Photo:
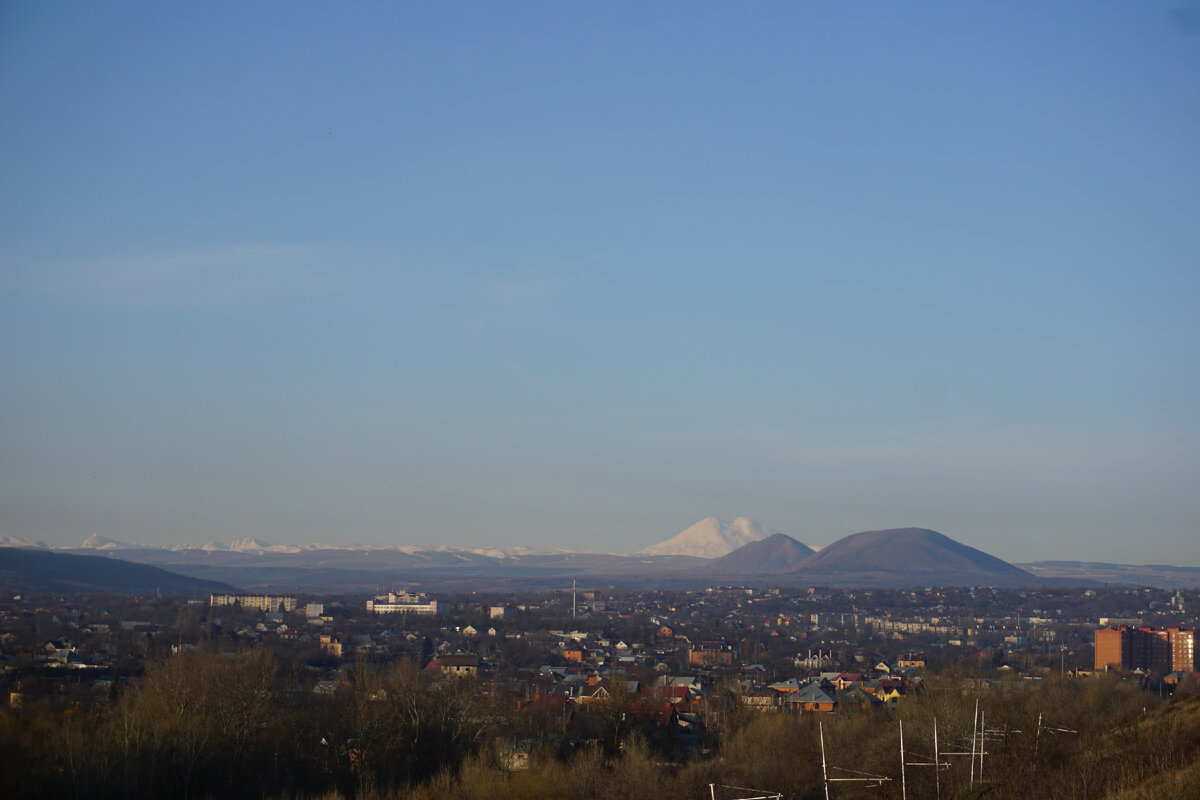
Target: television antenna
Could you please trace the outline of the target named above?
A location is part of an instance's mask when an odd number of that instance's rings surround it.
[[[782,793],[771,792],[766,790],[755,789],[710,783],[710,800],[716,800],[716,788],[728,789],[739,792],[747,792],[752,793],[751,795],[734,799],[735,800],[782,800]]]
[[[1043,714],[1039,712],[1035,742],[1034,754],[1037,754],[1040,741],[1040,737],[1043,732],[1051,735],[1064,734],[1078,734],[1078,731],[1051,723],[1043,723]]]
[[[976,781],[976,773],[981,786],[983,782],[984,757],[991,754],[987,751],[987,741],[998,741],[1013,733],[1021,733],[1020,729],[1009,729],[987,728],[986,723],[986,712],[979,710],[979,699],[976,700],[970,752],[945,752],[940,755],[955,756],[970,756],[971,762],[970,787],[974,788]]]
[[[829,784],[836,782],[858,782],[866,784],[866,788],[878,788],[884,782],[893,780],[891,778],[861,771],[838,767],[830,767],[827,763],[823,733],[823,721],[819,724],[819,728],[822,762],[822,770],[825,800],[829,800]],[[851,777],[839,775],[831,778],[829,774],[830,770],[837,770],[841,773],[850,773]]]
[[[976,760],[978,756],[979,764],[980,781],[982,781],[983,758],[985,754],[983,733],[981,729],[984,723],[979,708],[979,701],[977,697],[975,707],[970,752],[946,752],[941,755],[954,756],[971,756],[971,767],[970,786],[973,790],[975,783],[975,777]]]
[[[933,723],[933,740],[934,754],[932,760],[907,761],[903,735],[903,721],[899,720],[899,735],[901,766],[902,799],[906,800],[906,776],[905,767],[922,767],[931,766],[935,768],[935,785],[936,797],[940,800],[940,770],[949,768],[951,763],[941,760],[939,751],[938,740],[937,721],[935,716]],[[920,754],[913,754],[916,758],[927,759],[929,757]]]

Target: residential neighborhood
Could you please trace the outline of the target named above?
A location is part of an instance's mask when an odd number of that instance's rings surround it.
[[[231,594],[203,598],[94,596],[14,597],[0,602],[0,649],[9,696],[21,701],[60,684],[77,691],[118,682],[136,684],[146,661],[164,653],[199,647],[229,652],[262,647],[299,664],[310,683],[343,679],[356,670],[403,659],[510,693],[528,703],[560,697],[574,709],[610,696],[615,681],[628,698],[671,704],[703,718],[713,715],[714,696],[762,711],[803,713],[898,703],[921,689],[925,672],[956,664],[972,665],[982,675],[1009,675],[1036,682],[1050,672],[1083,676],[1098,670],[1125,670],[1151,682],[1171,675],[1176,683],[1195,671],[1194,652],[1162,639],[1164,657],[1131,661],[1129,639],[1144,622],[1173,632],[1171,642],[1192,632],[1194,595],[1150,589],[1060,590],[929,589],[905,591],[786,590],[723,586],[697,592],[623,591],[592,588],[502,596],[463,593],[436,595],[400,587],[374,598]],[[1123,635],[1126,657],[1110,654]]]
[[[1196,593],[1127,588],[1015,590],[982,588],[895,590],[790,589],[721,585],[698,591],[628,590],[606,587],[505,593],[441,592],[431,587],[399,586],[369,597],[237,593],[197,597],[170,595],[13,595],[0,602],[0,656],[5,703],[0,728],[31,752],[41,746],[21,732],[51,721],[98,731],[136,718],[138,737],[81,739],[80,763],[99,765],[117,757],[145,797],[163,780],[183,794],[180,777],[197,758],[245,764],[198,780],[211,790],[251,797],[296,783],[335,786],[348,797],[363,779],[407,786],[487,755],[487,769],[506,775],[585,763],[596,752],[614,769],[631,746],[659,765],[662,779],[716,769],[749,737],[798,738],[796,747],[813,747],[821,736],[885,736],[898,720],[925,720],[940,707],[942,736],[966,736],[971,702],[991,719],[1097,693],[1131,708],[1196,695],[1197,674],[1187,642],[1195,627]],[[250,767],[266,750],[283,746],[290,756],[267,771]],[[29,794],[52,792],[64,772],[31,776]],[[423,743],[397,750],[385,731],[407,727]],[[234,741],[200,732],[225,728],[238,718],[248,751]],[[1034,722],[1007,722],[1040,731],[1063,713],[1041,711]],[[1055,721],[1055,730],[1076,731],[1081,722]],[[996,758],[1018,758],[1021,751],[996,749]],[[91,751],[112,746],[125,755]],[[1096,703],[1079,700],[1079,714]]]

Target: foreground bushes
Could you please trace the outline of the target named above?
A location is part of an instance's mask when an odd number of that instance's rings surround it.
[[[0,764],[20,781],[16,796],[90,799],[188,797],[254,798],[281,792],[327,790],[353,795],[362,785],[397,789],[433,776],[473,754],[492,724],[487,703],[454,683],[432,684],[407,662],[380,673],[363,671],[331,697],[318,697],[289,683],[268,651],[254,649],[231,658],[197,651],[174,655],[148,667],[144,684],[92,709],[78,701],[58,710],[34,705],[0,715]]]
[[[1036,689],[1018,682],[983,692],[964,691],[960,683],[932,681],[928,690],[889,710],[804,716],[755,714],[725,738],[711,758],[684,764],[665,764],[638,742],[630,742],[618,756],[605,760],[599,751],[586,752],[566,762],[551,758],[535,762],[528,771],[508,774],[477,756],[413,790],[406,796],[423,800],[447,800],[460,797],[499,800],[550,800],[554,798],[708,798],[710,782],[718,786],[717,797],[746,796],[720,786],[744,787],[782,793],[785,798],[818,800],[824,797],[819,736],[823,733],[831,776],[878,775],[892,779],[872,788],[853,783],[833,784],[833,798],[901,798],[898,723],[903,719],[908,763],[933,761],[933,721],[937,719],[939,752],[970,752],[976,698],[989,731],[982,780],[967,756],[941,756],[948,766],[935,774],[933,767],[906,767],[908,797],[985,797],[995,800],[1149,800],[1200,797],[1200,699],[1190,698],[1164,707],[1133,684],[1102,678],[1049,684]]]
[[[473,684],[432,681],[407,663],[376,671],[359,667],[334,696],[319,697],[301,687],[265,650],[231,657],[198,652],[172,656],[148,667],[144,684],[99,703],[41,702],[0,713],[0,769],[8,796],[92,798],[277,798],[281,800],[407,798],[414,800],[572,800],[709,796],[709,784],[778,791],[788,798],[823,798],[820,734],[833,775],[872,773],[893,779],[872,790],[857,784],[836,784],[833,797],[900,798],[898,723],[903,720],[908,762],[931,760],[935,719],[941,753],[969,751],[977,700],[990,730],[982,783],[965,756],[945,756],[948,768],[908,767],[909,797],[985,796],[999,800],[1137,800],[1195,796],[1200,763],[1200,698],[1163,705],[1134,685],[1111,678],[1057,682],[1034,688],[1017,680],[980,692],[957,679],[929,680],[926,690],[888,709],[796,716],[726,709],[718,695],[704,716],[711,727],[707,756],[686,763],[674,763],[646,725],[629,724],[624,705],[594,708],[569,725],[558,718],[525,770],[508,771],[503,743],[549,732],[542,717],[522,714],[513,698],[481,696]],[[560,748],[561,734],[597,731],[591,741]]]

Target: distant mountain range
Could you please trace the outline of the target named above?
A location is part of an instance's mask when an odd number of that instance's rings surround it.
[[[1151,586],[1167,589],[1200,589],[1200,567],[1186,567],[1166,565],[1132,565],[1097,562],[1063,561],[1039,561],[1015,565],[1036,576],[1049,580],[1060,580],[1067,579],[1094,586],[1112,585]]]
[[[402,585],[430,589],[496,589],[565,586],[574,576],[602,586],[683,588],[725,582],[818,586],[906,587],[932,585],[1034,586],[1039,585],[1154,585],[1166,588],[1200,587],[1200,569],[1156,566],[1145,567],[1077,562],[1042,562],[1015,566],[929,529],[905,528],[851,534],[818,551],[751,518],[741,517],[729,522],[710,516],[675,535],[634,555],[572,552],[564,549],[330,545],[273,545],[251,537],[227,543],[151,547],[93,536],[69,552],[156,566],[173,573],[258,590],[324,593],[361,593]],[[13,537],[0,537],[0,545],[51,552],[65,550]]]
[[[451,553],[466,553],[489,557],[517,557],[528,555],[578,554],[578,551],[567,548],[529,547],[525,546],[468,548],[440,545],[431,547],[415,545],[381,545],[354,543],[340,544],[309,543],[305,544],[272,544],[250,537],[227,542],[181,543],[158,545],[122,541],[92,534],[76,546],[50,545],[44,542],[9,536],[0,536],[0,547],[17,547],[72,551],[76,550],[110,552],[130,550],[148,551],[264,554],[297,554],[316,551],[363,553],[368,552],[388,552],[406,554]]]

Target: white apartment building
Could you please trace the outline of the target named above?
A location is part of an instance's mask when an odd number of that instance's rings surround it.
[[[371,613],[381,614],[400,613],[427,616],[435,616],[438,612],[438,604],[436,600],[428,600],[424,595],[411,593],[403,590],[399,592],[390,592],[386,595],[380,595],[371,600],[366,601],[366,610]]]
[[[223,606],[236,606],[264,611],[294,611],[297,606],[297,598],[293,596],[269,595],[212,594],[210,598],[210,606],[216,607]]]

